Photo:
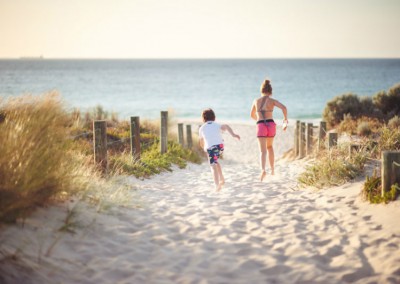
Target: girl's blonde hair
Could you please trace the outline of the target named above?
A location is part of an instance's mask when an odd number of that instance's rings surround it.
[[[266,80],[262,83],[261,88],[261,93],[266,94],[272,94],[272,87],[270,83],[270,80],[268,79],[264,79]]]

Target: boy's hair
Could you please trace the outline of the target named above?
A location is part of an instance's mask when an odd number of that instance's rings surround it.
[[[215,121],[215,114],[213,110],[209,108],[210,109],[207,109],[203,110],[202,114],[203,122],[211,121]]]

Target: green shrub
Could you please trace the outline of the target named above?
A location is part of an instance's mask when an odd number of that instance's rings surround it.
[[[400,115],[400,84],[397,84],[392,87],[391,87],[387,93],[384,91],[379,92],[373,96],[373,102],[376,107],[381,111],[385,118],[387,120],[395,115]]]
[[[327,123],[330,127],[332,127],[338,124],[343,120],[344,116],[350,114],[353,118],[357,118],[359,116],[359,112],[361,108],[361,103],[359,98],[356,94],[348,93],[350,94],[345,94],[334,98],[328,102],[323,112],[323,118]]]
[[[382,195],[381,182],[381,177],[376,176],[375,172],[372,177],[367,176],[364,184],[363,187],[361,194],[364,200],[368,201],[371,203],[387,203],[390,201],[394,201],[397,197],[399,192],[399,188],[397,183],[391,186],[391,187],[390,191],[384,193],[383,197]]]
[[[200,156],[195,152],[186,148],[173,141],[168,141],[168,149],[167,153],[163,154],[160,153],[160,146],[158,141],[152,144],[147,150],[142,153],[140,161],[136,160],[133,160],[129,152],[117,153],[110,157],[110,169],[113,174],[132,175],[139,177],[147,177],[165,171],[171,171],[172,165],[176,165],[180,168],[185,168],[188,161],[195,163],[200,163],[201,161]]]

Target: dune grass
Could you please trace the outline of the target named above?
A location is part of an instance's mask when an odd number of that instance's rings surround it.
[[[47,204],[52,200],[60,199],[72,193],[86,188],[88,181],[84,177],[95,175],[91,168],[85,166],[85,158],[73,154],[68,146],[67,132],[68,118],[64,110],[60,99],[56,93],[51,93],[43,96],[27,96],[5,99],[0,102],[0,107],[3,118],[0,127],[0,221],[7,222],[12,222],[19,218],[25,218],[35,207]]]
[[[367,160],[367,157],[365,147],[363,147],[349,158],[348,151],[348,145],[342,145],[329,150],[325,149],[317,153],[311,165],[307,166],[305,172],[299,175],[298,179],[301,185],[312,186],[321,189],[325,187],[341,185],[353,179],[362,173],[365,164]]]
[[[125,199],[129,199],[126,186],[115,181],[116,175],[133,175],[137,177],[147,177],[165,170],[171,170],[173,163],[181,168],[185,168],[187,161],[199,163],[201,158],[196,152],[182,147],[175,142],[169,141],[168,153],[163,155],[159,153],[158,138],[156,134],[158,130],[154,123],[144,122],[141,128],[142,156],[140,161],[133,160],[130,155],[129,131],[129,123],[125,121],[119,121],[116,114],[110,115],[99,106],[93,110],[82,114],[79,110],[74,110],[71,114],[67,112],[60,97],[55,91],[41,96],[33,96],[27,95],[0,100],[0,222],[14,222],[29,215],[36,207],[47,205],[55,201],[61,201],[75,195],[98,204],[103,203],[105,199],[121,202]],[[107,134],[110,145],[108,150],[109,162],[109,174],[105,179],[97,172],[94,164],[92,139],[93,141],[92,124],[94,119],[107,119]]]

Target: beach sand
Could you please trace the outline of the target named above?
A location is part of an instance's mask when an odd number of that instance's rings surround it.
[[[264,182],[259,182],[258,154],[254,126],[244,125],[232,125],[233,129],[243,138],[238,142],[226,134],[224,159],[221,163],[227,181],[221,192],[215,192],[209,167],[206,163],[199,165],[190,164],[187,169],[164,173],[143,181],[128,177],[132,190],[130,206],[112,207],[101,213],[84,204],[76,204],[75,211],[73,233],[58,231],[66,219],[67,209],[75,206],[74,202],[40,209],[22,224],[3,227],[0,234],[1,252],[5,257],[0,263],[0,282],[9,283],[400,283],[400,227],[397,222],[400,211],[399,201],[386,205],[370,205],[361,201],[359,194],[362,186],[362,180],[321,191],[299,188],[296,179],[307,161],[301,160],[293,161],[279,160],[276,165],[276,176],[268,175]],[[284,133],[279,130],[274,144],[277,158],[293,146],[293,133],[290,129]]]

